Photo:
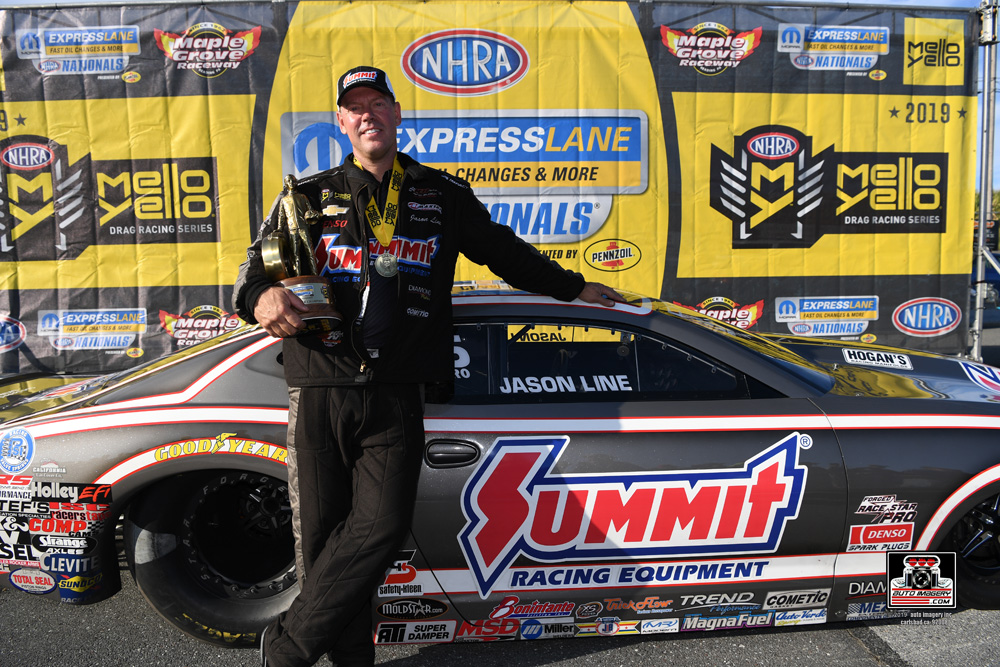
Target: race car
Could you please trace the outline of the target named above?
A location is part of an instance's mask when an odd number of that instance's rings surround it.
[[[754,334],[685,308],[634,295],[615,307],[561,302],[519,291],[459,287],[454,294],[454,391],[430,396],[425,415],[426,445],[410,535],[373,596],[373,640],[380,644],[578,637],[801,625],[906,615],[912,610],[1000,607],[1000,370],[959,358],[861,343]],[[256,327],[246,327],[122,373],[85,378],[10,377],[0,394],[0,586],[46,599],[80,605],[109,598],[121,587],[116,538],[120,538],[131,574],[148,603],[183,632],[223,646],[255,646],[260,630],[287,606],[297,592],[285,464],[287,396],[281,365],[281,343]]]

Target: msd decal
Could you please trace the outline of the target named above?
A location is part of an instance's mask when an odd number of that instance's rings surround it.
[[[798,464],[799,441],[812,442],[808,437],[793,433],[746,462],[742,469],[560,475],[551,472],[570,441],[568,436],[499,438],[463,489],[462,508],[468,522],[458,537],[462,551],[476,579],[480,595],[485,599],[509,564],[522,554],[540,562],[594,559],[631,559],[775,552],[787,521],[797,517],[805,487],[807,468]]]

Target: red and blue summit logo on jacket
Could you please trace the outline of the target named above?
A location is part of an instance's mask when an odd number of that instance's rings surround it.
[[[463,489],[462,508],[468,522],[459,535],[459,543],[475,577],[481,596],[486,597],[510,563],[521,554],[540,562],[603,559],[631,559],[775,552],[787,521],[797,517],[805,487],[807,468],[798,464],[799,433],[793,433],[746,462],[742,469],[667,471],[562,475],[551,472],[568,444],[569,437],[499,437]]]

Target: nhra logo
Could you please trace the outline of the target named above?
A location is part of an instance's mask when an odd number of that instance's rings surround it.
[[[947,204],[947,155],[943,153],[839,153],[832,146],[814,153],[811,138],[790,127],[774,125],[755,128],[735,138],[731,155],[715,144],[711,150],[710,206],[733,224],[733,248],[811,247],[825,234],[873,233],[944,233]]]
[[[200,76],[207,78],[216,77],[228,69],[236,69],[244,60],[250,56],[260,43],[261,37],[261,26],[242,31],[233,32],[218,24],[207,22],[202,22],[191,26],[180,35],[155,29],[154,38],[157,45],[167,58],[176,63],[178,69],[192,70]]]
[[[23,343],[26,337],[26,329],[20,321],[8,316],[0,314],[0,353],[7,352],[15,349]]]
[[[511,87],[523,78],[529,69],[530,58],[525,48],[515,40],[502,34],[485,30],[455,29],[431,33],[411,43],[405,50],[401,59],[401,67],[405,76],[416,86],[433,93],[452,96],[477,96],[498,93]]]
[[[726,469],[567,475],[552,473],[570,437],[502,437],[497,440],[463,489],[462,506],[467,522],[459,536],[462,551],[476,579],[481,597],[486,597],[507,567],[521,554],[540,562],[600,559],[629,559],[775,552],[788,520],[797,517],[805,487],[807,467],[797,464],[800,434],[794,433],[747,461],[741,469]]]
[[[44,145],[29,142],[12,144],[0,152],[0,160],[5,165],[13,169],[32,170],[40,169],[50,164],[55,158],[53,151]]]
[[[935,297],[927,297],[910,300],[897,307],[893,313],[892,321],[895,328],[905,334],[921,337],[941,336],[954,330],[961,324],[962,312],[956,304],[947,299]]]

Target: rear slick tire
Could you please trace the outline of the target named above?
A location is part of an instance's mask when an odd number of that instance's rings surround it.
[[[212,470],[180,475],[157,483],[129,505],[124,522],[124,544],[129,566],[140,592],[160,615],[186,633],[211,644],[229,647],[257,647],[259,632],[285,610],[298,592],[294,568],[294,545],[286,481],[263,474],[234,470]]]

